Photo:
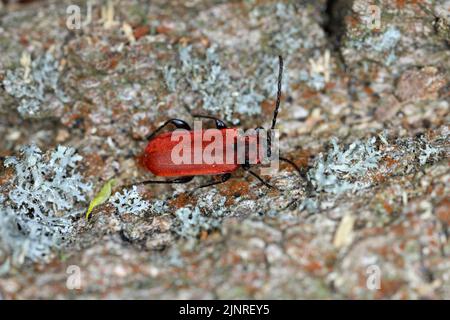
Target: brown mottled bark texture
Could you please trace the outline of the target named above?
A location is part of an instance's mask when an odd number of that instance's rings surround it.
[[[450,2],[445,0],[397,1],[386,0],[284,1],[130,1],[93,1],[90,20],[85,1],[10,1],[0,4],[0,274],[0,296],[7,299],[41,298],[210,299],[399,299],[450,299],[449,188],[449,140]],[[285,61],[282,103],[277,126],[280,133],[280,151],[306,172],[306,179],[282,163],[278,174],[266,178],[281,190],[269,189],[239,170],[227,183],[191,192],[196,185],[210,181],[201,177],[183,185],[150,185],[122,190],[121,186],[156,178],[138,166],[136,159],[146,147],[145,137],[170,117],[193,122],[192,114],[206,114],[223,119],[230,125],[244,128],[269,127],[276,97],[277,55],[282,54]],[[83,217],[90,203],[109,179],[117,179],[109,199],[95,207],[88,221]],[[74,22],[77,4],[80,15],[79,29]]]

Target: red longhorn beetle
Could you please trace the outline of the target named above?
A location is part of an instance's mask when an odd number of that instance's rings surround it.
[[[151,180],[142,182],[139,184],[159,184],[186,183],[192,180],[194,176],[203,175],[220,175],[222,178],[200,186],[195,189],[219,184],[225,182],[231,177],[231,173],[235,171],[240,167],[251,174],[267,187],[272,188],[270,184],[265,181],[254,172],[250,170],[250,163],[260,164],[261,162],[258,156],[252,155],[247,152],[245,154],[245,164],[240,164],[236,161],[233,163],[215,164],[175,164],[172,160],[171,155],[173,149],[178,142],[172,141],[170,132],[157,135],[163,128],[170,124],[174,125],[177,128],[188,130],[186,134],[191,134],[192,145],[195,145],[194,139],[202,139],[198,145],[203,149],[210,143],[203,140],[203,130],[200,132],[193,131],[187,122],[179,119],[169,119],[152,133],[147,136],[148,144],[139,160],[142,165],[156,176],[167,177],[178,177],[170,180]],[[223,139],[223,155],[228,151],[236,148],[236,140],[240,137],[236,128],[228,128],[224,121],[211,116],[193,115],[194,118],[204,118],[214,120],[217,129],[221,130]],[[274,111],[271,128],[268,132],[267,137],[268,154],[270,158],[271,146],[271,132],[275,127],[281,99],[281,87],[283,68],[283,59],[279,55],[279,64],[278,87],[276,105]],[[303,178],[304,175],[295,163],[288,159],[279,156],[279,160],[289,163]],[[231,145],[225,139],[227,134],[236,137]],[[257,139],[257,136],[246,136],[241,138],[245,139],[245,143],[249,143],[250,139]],[[259,139],[256,142],[259,147]]]

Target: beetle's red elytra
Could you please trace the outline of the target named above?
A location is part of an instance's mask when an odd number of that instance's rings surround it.
[[[161,130],[170,124],[174,126],[178,129],[184,129],[184,133],[180,133],[191,140],[191,147],[189,157],[195,157],[195,153],[202,154],[211,142],[203,139],[204,130],[192,130],[189,124],[182,120],[178,119],[169,119],[162,125],[147,137],[148,143],[143,153],[139,159],[141,165],[156,176],[165,177],[175,177],[174,179],[166,180],[152,180],[141,182],[141,184],[160,184],[183,183],[191,181],[194,176],[216,175],[222,178],[200,186],[195,189],[210,186],[225,182],[230,178],[232,173],[241,168],[256,178],[267,187],[272,188],[272,186],[250,169],[250,164],[260,164],[261,160],[258,155],[247,151],[245,155],[244,163],[239,163],[235,151],[231,162],[225,159],[226,155],[235,150],[238,142],[243,142],[238,139],[244,139],[245,144],[255,143],[258,147],[261,142],[258,136],[248,136],[242,137],[236,128],[228,128],[225,122],[212,116],[194,115],[195,118],[209,119],[214,121],[222,139],[222,153],[225,161],[218,163],[207,163],[203,162],[199,163],[176,163],[173,158],[173,153],[179,144],[177,140],[172,138],[174,132],[160,133]],[[272,131],[274,131],[281,100],[281,87],[283,68],[283,59],[279,55],[279,66],[277,98],[272,120],[272,126],[267,132],[267,154],[270,159],[272,147]],[[303,177],[305,176],[293,161],[279,156],[278,160],[289,163]],[[263,129],[257,128],[256,131]]]
[[[235,128],[218,129],[220,143],[214,139],[213,142],[220,145],[220,152],[212,157],[203,156],[211,144],[211,141],[204,139],[205,130],[195,130],[178,133],[179,138],[188,141],[188,148],[189,155],[183,155],[188,160],[181,163],[174,161],[174,153],[181,153],[177,149],[181,145],[178,141],[178,137],[174,137],[172,133],[164,133],[157,136],[149,142],[143,154],[140,158],[140,162],[142,166],[157,176],[174,177],[204,175],[213,175],[231,173],[237,170],[244,163],[239,163],[237,148],[238,142],[240,140],[239,146],[259,145],[258,136],[254,135],[244,136]],[[248,149],[245,157],[249,163],[256,164],[261,164],[258,152],[250,152]]]

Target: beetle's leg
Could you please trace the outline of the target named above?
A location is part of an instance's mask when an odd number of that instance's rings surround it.
[[[201,185],[197,187],[190,192],[190,194],[194,193],[195,191],[202,188],[209,187],[215,185],[217,185],[223,183],[227,181],[231,178],[231,173],[227,173],[222,175],[221,176],[220,180],[214,181],[211,182],[203,185]]]
[[[226,129],[227,127],[226,123],[223,121],[219,119],[212,116],[203,115],[199,115],[195,114],[196,115],[192,115],[192,117],[197,118],[201,118],[210,119],[215,121],[216,128],[220,130],[221,129]]]
[[[254,172],[251,169],[250,171],[250,166],[246,164],[245,164],[241,167],[247,172],[248,172],[257,179],[264,185],[269,188],[271,188],[278,189],[267,182]]]
[[[132,184],[121,187],[123,189],[124,189],[137,185],[156,184],[181,184],[190,182],[194,177],[195,176],[185,176],[187,177],[183,177],[170,180],[148,180]]]
[[[302,178],[307,182],[306,191],[309,196],[312,192],[313,192],[314,188],[311,182],[307,177],[306,173],[299,168],[292,160],[283,157],[279,157],[279,161],[283,161],[289,164],[297,171],[301,178]]]
[[[195,176],[187,176],[185,177],[178,178],[171,180],[149,180],[138,183],[140,184],[180,184],[187,183],[191,181],[194,177]]]
[[[306,173],[301,170],[292,160],[283,157],[279,157],[279,160],[287,163],[291,165],[298,173],[303,179],[307,180],[307,178]]]
[[[253,176],[259,180],[262,184],[271,189],[278,189],[276,188],[264,180],[254,172],[250,170],[247,170],[247,172],[248,172]]]
[[[160,131],[166,126],[169,124],[173,124],[176,128],[180,129],[191,130],[191,128],[188,123],[183,120],[179,119],[169,119],[162,125],[154,131],[148,135],[147,134],[146,138],[148,141],[150,140]]]

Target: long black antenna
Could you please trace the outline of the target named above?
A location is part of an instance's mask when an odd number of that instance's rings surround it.
[[[279,66],[278,83],[277,98],[276,105],[273,116],[271,129],[274,129],[276,124],[277,117],[280,105],[281,99],[281,88],[282,84],[283,66],[283,59],[281,55],[279,55]]]

